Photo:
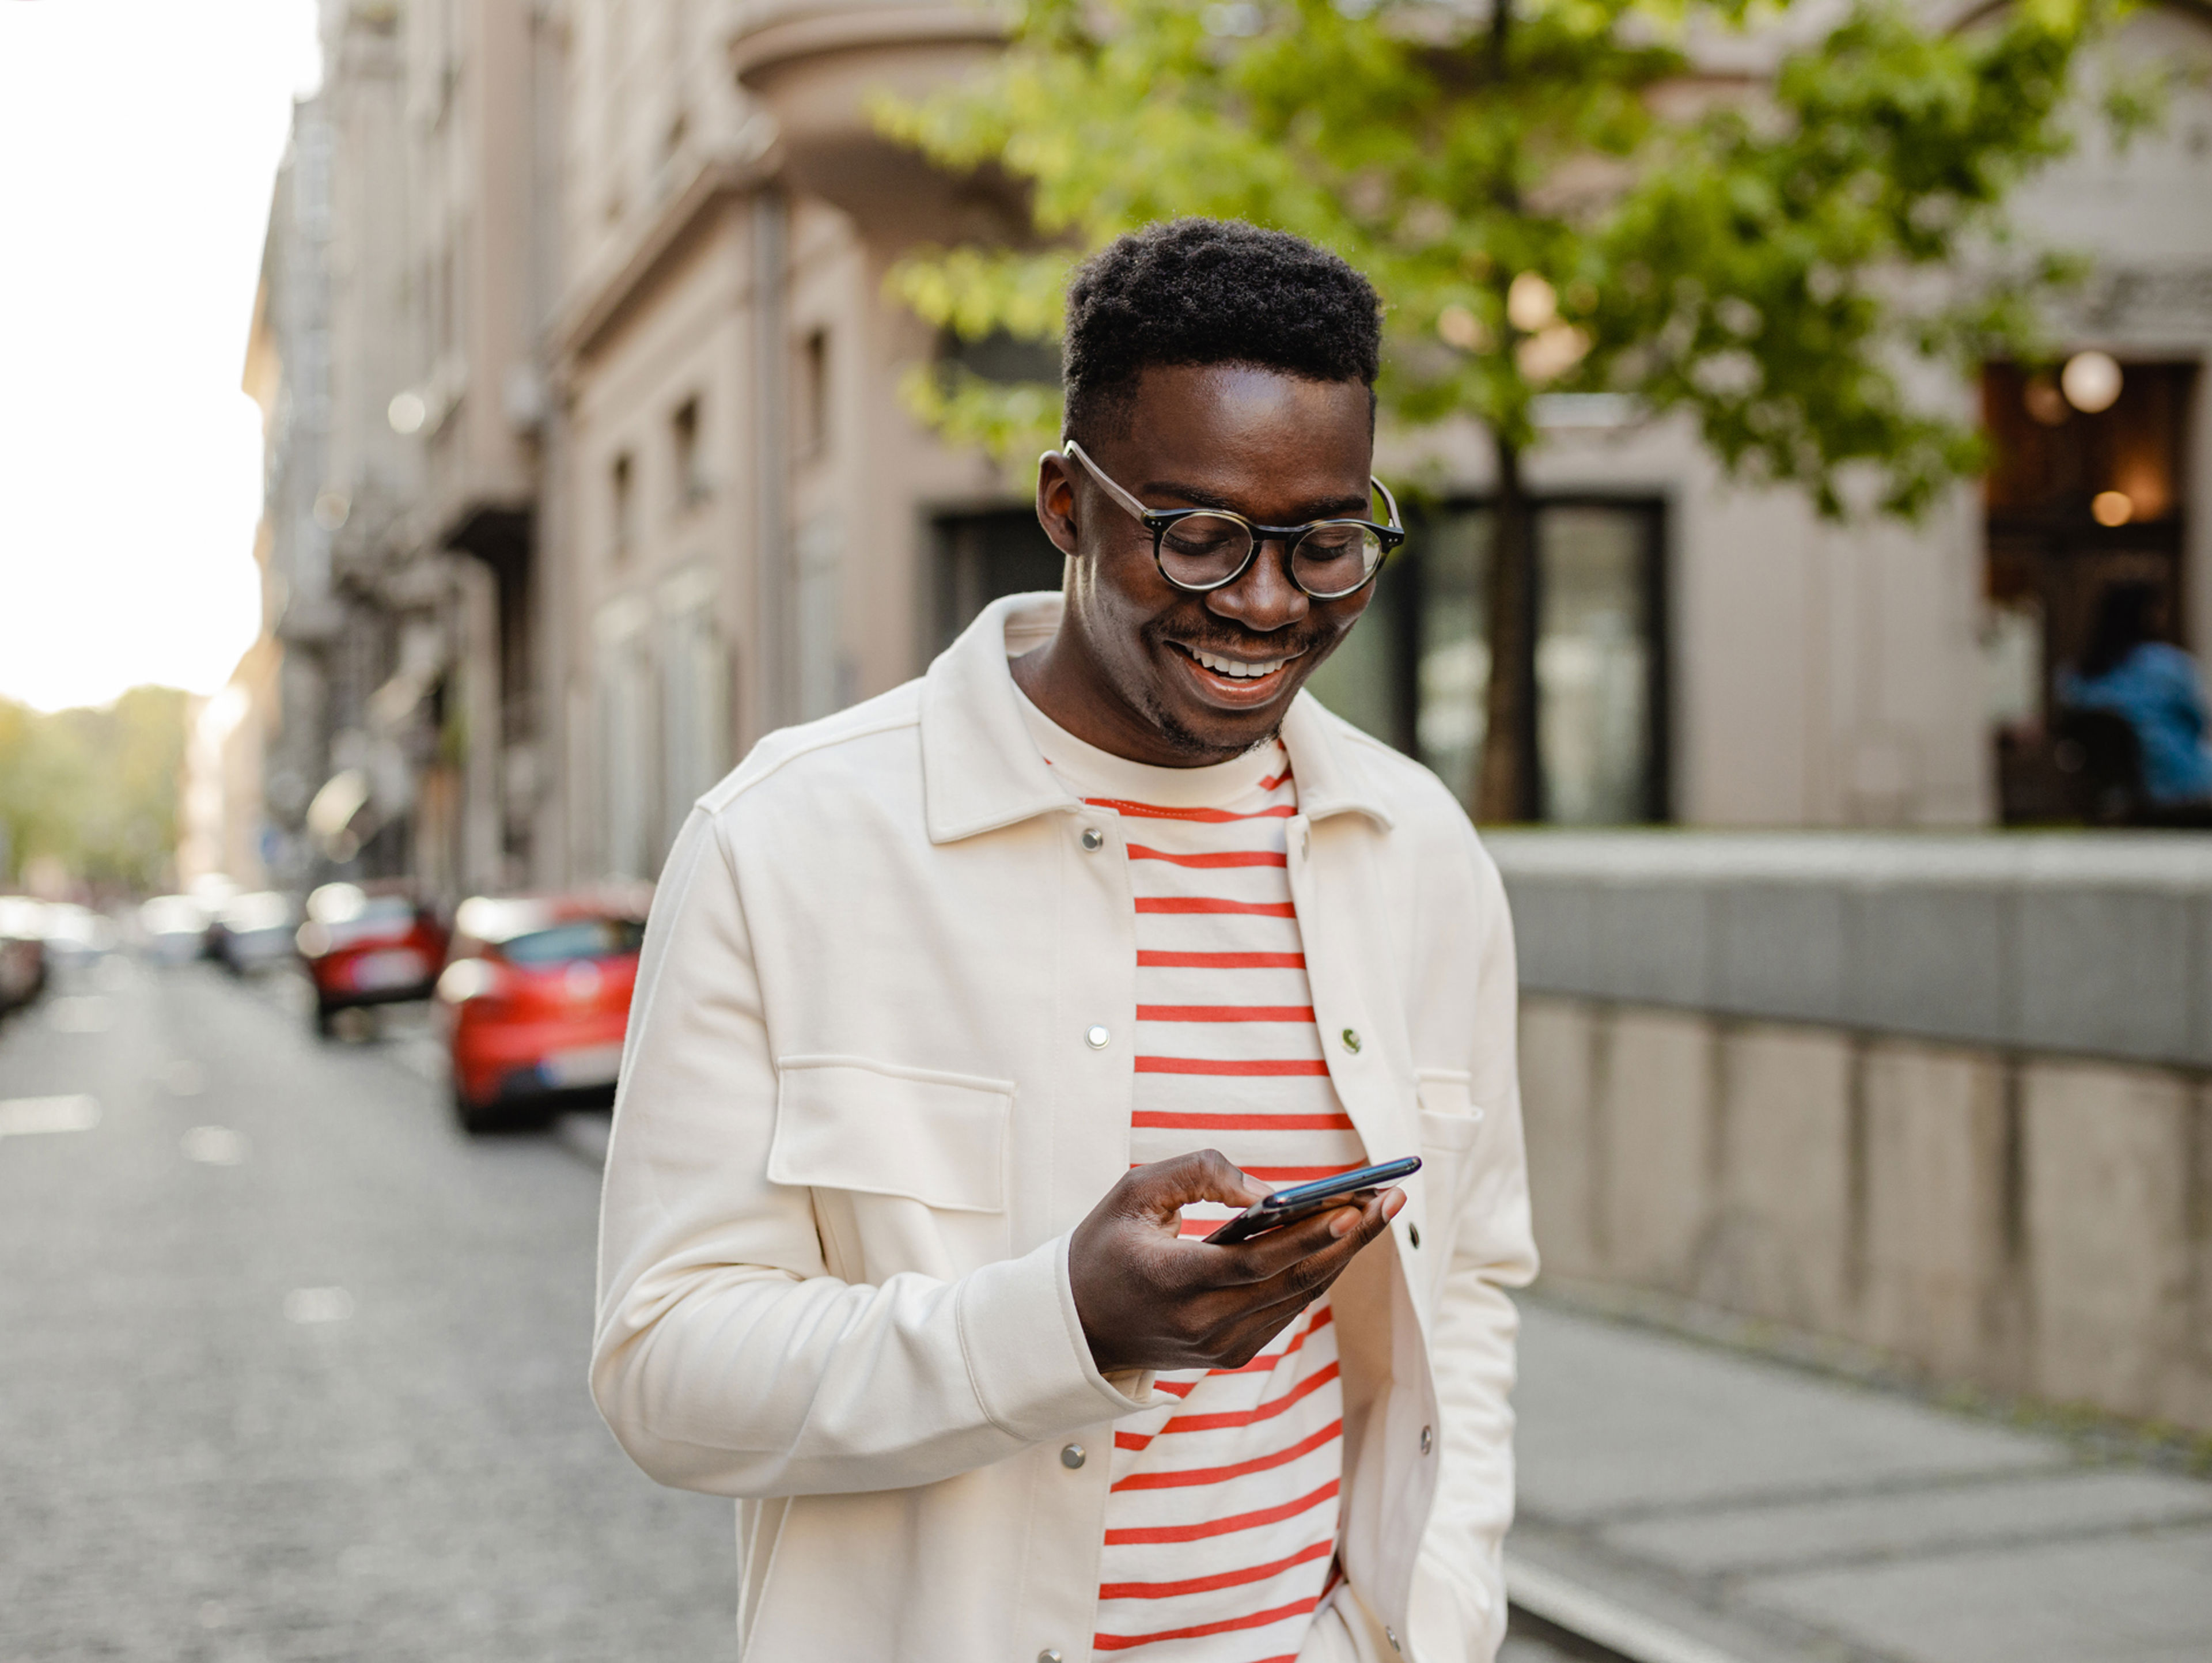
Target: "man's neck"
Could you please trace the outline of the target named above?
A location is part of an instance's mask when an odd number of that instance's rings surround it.
[[[1053,722],[1085,743],[1115,756],[1160,768],[1201,768],[1235,759],[1243,750],[1223,750],[1179,743],[1153,719],[1121,696],[1099,671],[1077,635],[1063,626],[1048,643],[1011,661],[1010,668],[1018,688]]]

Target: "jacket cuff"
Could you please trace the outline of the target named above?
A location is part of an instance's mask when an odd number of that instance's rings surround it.
[[[1118,1386],[1097,1371],[1074,1304],[1067,1264],[1069,1235],[1061,1235],[1021,1258],[986,1265],[961,1279],[956,1315],[963,1356],[982,1411],[993,1423],[1022,1441],[1032,1443],[1152,1406],[1152,1370],[1117,1373]]]

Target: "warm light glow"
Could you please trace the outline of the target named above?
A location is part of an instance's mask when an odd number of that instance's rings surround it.
[[[1445,343],[1462,351],[1473,352],[1485,350],[1492,344],[1489,332],[1477,316],[1468,307],[1455,304],[1444,307],[1437,319],[1437,333]]]
[[[1521,343],[1516,351],[1516,360],[1522,374],[1529,381],[1540,384],[1556,378],[1579,362],[1589,349],[1590,339],[1583,331],[1565,323],[1556,323]]]
[[[286,140],[294,94],[310,89],[319,71],[313,0],[226,0],[221,4],[107,0],[101,3],[0,4],[0,215],[9,257],[0,262],[0,317],[6,319],[4,398],[0,398],[0,694],[45,709],[106,702],[135,683],[161,683],[210,694],[222,685],[258,628],[261,591],[252,556],[262,479],[262,417],[240,387],[274,174]]]
[[[2116,527],[2128,523],[2134,518],[2135,506],[2130,495],[2117,490],[2107,490],[2097,494],[2093,499],[2091,506],[2092,515],[2100,525]]]
[[[2120,365],[2108,355],[2100,351],[2086,351],[2069,358],[2060,374],[2060,385],[2068,402],[2085,414],[2097,414],[2111,407],[2121,393],[2124,378]]]
[[[1544,330],[1557,319],[1557,295],[1552,284],[1539,273],[1526,270],[1515,276],[1509,288],[1506,303],[1507,318],[1516,330],[1532,334]]]

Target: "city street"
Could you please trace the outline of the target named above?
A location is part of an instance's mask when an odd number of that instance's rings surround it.
[[[147,968],[115,955],[1,1028],[0,1235],[0,1660],[703,1659],[731,1652],[732,1520],[726,1502],[659,1490],[631,1467],[599,1421],[586,1392],[598,1174],[591,1153],[544,1132],[468,1141],[453,1126],[419,1013],[398,1013],[380,1039],[319,1043],[285,979],[240,986],[210,967]]]

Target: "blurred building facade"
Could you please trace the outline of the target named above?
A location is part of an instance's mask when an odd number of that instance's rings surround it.
[[[1029,516],[1026,485],[939,443],[904,411],[898,379],[947,347],[882,295],[888,265],[916,241],[1021,233],[1021,201],[1000,184],[943,179],[873,133],[867,96],[936,85],[997,47],[988,9],[848,0],[330,0],[325,88],[302,105],[275,202],[249,377],[269,414],[269,638],[279,647],[264,786],[280,867],[412,871],[441,890],[653,874],[690,801],[769,728],[822,713],[908,678],[994,594],[1057,583],[1058,563]],[[2109,353],[2124,377],[2117,399],[2089,412],[1996,365],[1979,389],[2002,460],[1986,490],[1959,489],[1921,526],[1825,526],[1795,495],[1729,486],[1687,432],[1595,398],[1548,400],[1529,476],[1541,496],[1535,732],[1545,818],[1562,822],[1964,828],[2063,810],[2049,690],[2105,580],[2148,576],[2172,594],[2184,645],[2212,643],[2212,531],[2191,501],[2212,479],[2202,358],[2212,341],[2212,94],[2185,76],[2162,131],[2118,153],[2095,133],[2023,198],[2020,218],[2039,239],[2097,253],[2097,275],[2057,324],[2069,347]],[[1382,580],[1372,616],[1316,683],[1334,705],[1470,790],[1481,735],[1488,446],[1476,432],[1385,442],[1382,468],[1443,479],[1442,506]],[[2122,58],[2212,62],[2212,33],[2195,12],[2152,7],[2127,24]]]

